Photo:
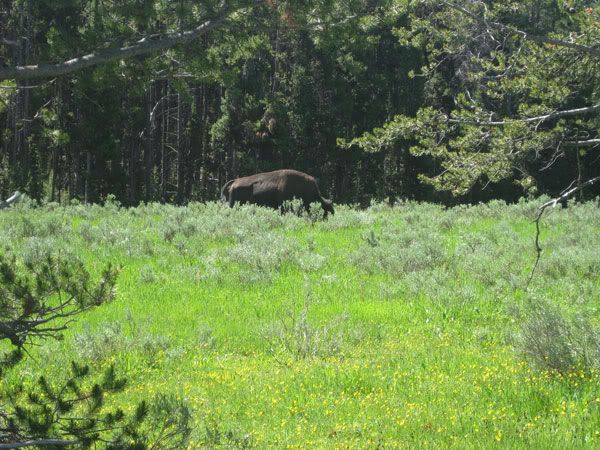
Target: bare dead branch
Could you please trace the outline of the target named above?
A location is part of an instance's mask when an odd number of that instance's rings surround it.
[[[555,207],[559,202],[566,201],[570,196],[588,186],[600,181],[600,176],[588,180],[574,187],[569,187],[558,197],[554,198],[540,206],[537,217],[534,221],[536,225],[536,232],[535,243],[537,256],[526,286],[528,288],[540,259],[542,250],[539,243],[540,231],[540,221],[545,211],[549,207]]]
[[[591,147],[600,145],[600,138],[594,138],[596,139],[592,139],[581,141],[566,141],[562,143],[563,145],[572,146]]]
[[[4,201],[0,199],[0,209],[2,209],[6,208],[19,201],[22,195],[19,191],[16,191],[13,195],[6,200]]]
[[[50,82],[44,83],[37,85],[30,85],[24,86],[26,85],[0,85],[0,89],[8,89],[15,90],[32,89],[41,87],[45,86],[51,82],[55,80],[51,80]]]
[[[465,124],[484,126],[504,126],[513,123],[536,123],[538,124],[550,120],[558,118],[575,116],[593,113],[600,110],[600,103],[592,106],[570,109],[571,110],[554,111],[544,115],[527,118],[506,120],[502,121],[485,121],[469,119],[461,119],[447,118],[448,123]],[[595,142],[588,145],[595,145],[599,142]],[[597,139],[592,141],[600,141]],[[588,141],[580,141],[584,143]]]
[[[178,94],[169,94],[160,98],[153,107],[149,117],[149,121],[151,125],[151,130],[155,130],[155,117],[157,109],[163,101],[164,101],[169,98],[175,97]]]
[[[0,44],[10,46],[16,47],[19,45],[17,40],[10,40],[6,38],[1,38],[0,40]]]

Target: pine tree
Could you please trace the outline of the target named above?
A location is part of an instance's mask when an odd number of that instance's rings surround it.
[[[19,446],[58,448],[75,445],[86,449],[100,442],[107,448],[121,449],[170,448],[184,446],[190,433],[189,423],[191,416],[188,408],[179,400],[163,395],[140,402],[132,414],[125,414],[121,408],[106,408],[104,399],[126,388],[127,379],[118,376],[113,365],[100,372],[87,365],[72,361],[68,372],[59,379],[52,379],[40,374],[34,384],[6,383],[0,392],[0,448],[13,448]],[[70,322],[83,313],[114,299],[118,270],[109,266],[104,269],[99,280],[95,281],[80,262],[48,256],[43,263],[36,265],[22,263],[14,256],[0,254],[0,340],[8,340],[14,349],[0,357],[0,378],[10,369],[21,363],[29,347],[41,339],[59,338]]]

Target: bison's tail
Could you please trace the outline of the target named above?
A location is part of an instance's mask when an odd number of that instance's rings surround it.
[[[230,180],[224,185],[221,191],[221,200],[227,202],[229,199],[229,190],[231,185],[234,181],[235,180]]]
[[[324,198],[321,193],[319,188],[318,185],[315,185],[317,190],[317,194],[320,202],[321,202],[322,207],[324,210],[324,217],[326,218],[329,212],[333,214],[335,213],[332,200]]]

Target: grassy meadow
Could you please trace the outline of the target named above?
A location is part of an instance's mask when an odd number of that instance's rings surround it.
[[[231,209],[220,203],[192,204],[186,207],[153,204],[127,209],[109,201],[105,206],[19,207],[0,213],[0,239],[3,247],[27,261],[38,261],[49,253],[80,258],[95,275],[109,262],[121,266],[116,300],[78,317],[60,341],[48,340],[29,350],[32,356],[12,370],[0,383],[36,378],[41,373],[58,378],[72,359],[100,368],[115,363],[118,372],[129,380],[126,390],[110,400],[132,409],[137,401],[161,391],[185,400],[193,412],[193,428],[189,448],[545,448],[600,448],[600,209],[595,202],[550,210],[542,222],[542,256],[529,288],[526,283],[535,260],[533,219],[542,200],[509,205],[500,202],[446,209],[432,204],[403,203],[392,208],[378,203],[365,211],[337,205],[335,216],[325,221],[248,206]]]

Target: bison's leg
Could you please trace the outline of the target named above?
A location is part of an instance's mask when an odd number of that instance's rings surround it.
[[[237,190],[230,190],[229,193],[229,205],[232,209],[236,201],[237,194]]]
[[[307,213],[307,215],[310,215],[310,201],[306,200],[308,199],[303,199],[303,205]]]
[[[229,197],[229,203],[232,208],[236,202],[241,205],[248,203],[257,203],[253,196],[252,191],[252,186],[238,186],[230,190]]]

